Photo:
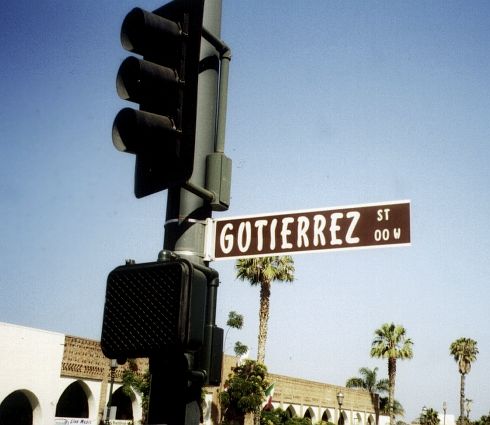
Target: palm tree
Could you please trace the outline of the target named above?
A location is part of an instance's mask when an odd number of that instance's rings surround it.
[[[434,408],[429,408],[425,410],[420,419],[421,424],[426,425],[438,425],[440,422],[439,415],[438,417],[438,412],[433,409]]]
[[[380,412],[384,415],[389,415],[389,401],[388,397],[380,397],[379,400],[379,408]],[[396,416],[403,416],[405,415],[405,411],[403,407],[399,401],[395,399],[393,403],[393,415]]]
[[[386,379],[377,380],[377,373],[378,369],[377,367],[370,369],[366,367],[359,368],[359,374],[362,376],[349,378],[346,382],[346,387],[355,388],[362,388],[368,390],[370,394],[373,405],[376,406],[376,416],[380,413],[387,413],[382,410],[386,409],[387,401],[386,403],[387,397],[380,397],[380,393],[384,393],[388,391],[388,380]]]
[[[365,367],[359,368],[360,377],[352,377],[348,379],[346,383],[346,387],[353,388],[363,388],[367,390],[371,393],[387,392],[389,388],[387,379],[382,379],[378,381],[377,376],[378,367],[371,369]]]
[[[229,331],[233,328],[234,329],[241,330],[243,327],[244,323],[244,319],[243,315],[240,314],[235,311],[230,311],[228,315],[228,319],[226,324],[228,327],[224,338],[224,342],[223,344],[225,352],[227,348],[226,344]]]
[[[239,259],[236,263],[237,278],[241,280],[248,280],[252,286],[260,285],[259,327],[257,357],[258,363],[264,363],[265,357],[265,348],[267,337],[267,333],[271,288],[271,283],[275,281],[290,282],[294,281],[294,262],[291,256],[276,256],[272,257],[267,257]]]
[[[390,425],[395,425],[394,404],[396,373],[396,365],[397,359],[409,359],[413,357],[413,353],[412,349],[413,343],[411,339],[406,337],[406,331],[404,327],[399,325],[385,323],[380,328],[375,331],[375,337],[373,341],[370,353],[372,357],[383,358],[388,358],[388,364],[389,398],[389,403]]]
[[[471,371],[471,363],[475,361],[478,353],[477,342],[473,339],[461,337],[450,344],[450,353],[458,364],[459,373],[461,374],[460,387],[460,423],[463,423],[464,415],[465,385],[465,376]]]

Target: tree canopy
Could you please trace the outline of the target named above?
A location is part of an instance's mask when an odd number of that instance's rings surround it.
[[[471,366],[474,361],[476,361],[477,355],[479,352],[477,346],[477,342],[470,338],[463,338],[456,339],[450,346],[450,353],[458,364],[459,374],[468,374],[471,370]]]
[[[222,409],[222,415],[226,423],[232,424],[241,422],[245,414],[259,411],[265,399],[265,391],[270,385],[267,379],[267,369],[265,365],[251,360],[246,360],[244,363],[233,368],[231,373],[225,383],[225,389],[220,394],[220,401]]]
[[[378,393],[387,392],[389,387],[388,379],[382,379],[378,381],[377,376],[378,367],[374,367],[372,370],[366,367],[359,368],[360,377],[352,377],[348,379],[346,383],[346,387],[355,388],[363,388],[367,390],[371,393]]]
[[[420,421],[422,425],[437,425],[441,422],[438,416],[438,412],[436,411],[432,408],[427,408],[421,416]]]

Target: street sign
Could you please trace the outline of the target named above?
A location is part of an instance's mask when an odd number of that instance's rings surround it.
[[[383,203],[346,206],[314,210],[287,212],[212,220],[206,251],[207,257],[211,260],[278,255],[334,250],[410,245],[410,201],[396,201]]]

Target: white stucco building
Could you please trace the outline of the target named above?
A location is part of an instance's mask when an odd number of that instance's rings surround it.
[[[95,351],[92,361],[70,359],[70,353],[78,352],[83,356],[91,357],[90,350],[91,345],[100,351],[96,341],[68,337],[63,334],[4,323],[0,322],[0,423],[23,425],[78,424],[98,424],[103,417],[109,390],[110,363]],[[126,399],[130,405],[135,419],[140,419],[141,413],[138,395]],[[116,382],[112,388],[115,395],[121,385]],[[77,340],[83,341],[83,347],[77,347]],[[122,420],[121,424],[129,422]]]
[[[138,424],[142,416],[140,396],[134,392],[128,396],[122,392],[121,379],[126,366],[117,366],[104,356],[97,341],[0,322],[0,425],[65,425],[72,424],[99,425],[106,417],[106,407],[112,390],[111,405],[115,407],[111,411],[111,425]],[[290,416],[309,418],[314,425],[322,420],[342,425],[387,425],[388,417],[376,414],[373,396],[365,390],[353,389],[274,374],[269,374],[268,379],[275,384],[275,392],[272,399],[272,406],[283,408]],[[203,413],[204,425],[211,425],[218,422],[219,412],[217,398],[217,388],[207,388],[206,405]],[[222,375],[225,380],[237,359],[225,355]],[[139,372],[145,372],[148,363],[146,359],[138,359],[137,364]],[[340,391],[344,394],[343,404],[339,406],[337,396]],[[446,425],[454,425],[447,414]]]

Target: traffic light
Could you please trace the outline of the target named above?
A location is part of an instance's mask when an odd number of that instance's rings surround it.
[[[135,178],[135,196],[140,198],[165,189],[185,183],[191,176],[193,171],[196,125],[198,79],[204,0],[175,0],[152,12],[137,8],[133,9],[123,21],[121,32],[121,43],[125,49],[143,57],[143,59],[132,56],[125,59],[121,65],[117,77],[117,92],[121,98],[139,104],[139,110],[124,108],[116,115],[112,132],[113,143],[118,150],[136,155]]]
[[[108,275],[101,341],[102,350],[106,357],[119,359],[145,357],[156,355],[160,356],[168,350],[178,349],[190,352],[200,350],[204,343],[208,280],[204,270],[183,259],[169,261],[126,265],[118,267]]]

